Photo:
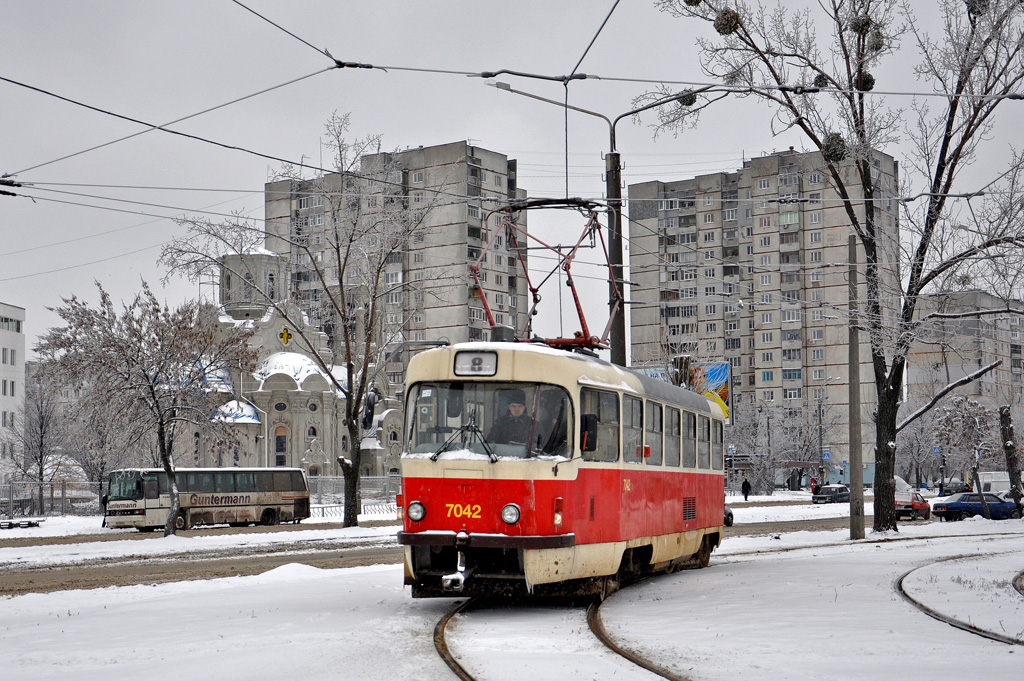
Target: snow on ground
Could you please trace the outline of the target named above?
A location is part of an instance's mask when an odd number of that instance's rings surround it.
[[[1024,566],[1024,522],[974,519],[955,523],[901,523],[899,532],[850,542],[848,530],[731,537],[713,554],[710,567],[656,578],[617,593],[601,607],[604,623],[616,640],[693,679],[876,679],[908,674],[928,680],[971,678],[982,669],[986,678],[1020,678],[1024,648],[986,640],[931,618],[894,590],[901,576],[908,595],[935,611],[1011,638],[1024,638],[1024,600],[1011,583]],[[433,650],[431,628],[453,600],[411,600],[398,564],[325,571],[294,563],[257,576],[28,595],[0,598],[0,666],[12,679],[98,681],[112,678],[325,679],[444,679],[453,677]],[[467,616],[455,629],[453,648],[489,670],[486,678],[521,679],[593,678],[588,670],[607,655],[596,646],[579,610],[567,608],[547,616],[513,608]],[[294,541],[299,534],[340,542],[390,541],[396,528],[315,529],[296,532],[162,538],[103,542],[112,556],[119,550],[156,555],[166,546],[191,552],[220,549],[239,541]],[[772,506],[755,498],[756,506],[734,507],[737,523],[760,521],[763,513],[780,520],[844,510],[845,506]],[[61,534],[94,533],[99,519],[51,519],[40,528],[1,531],[0,539],[38,530]],[[61,564],[86,544],[50,546],[52,563]],[[624,664],[616,668],[615,678],[651,678]],[[3,547],[0,563],[9,562],[16,550]],[[43,552],[30,557],[35,565],[49,560]],[[558,654],[562,646],[575,652],[566,658]],[[511,650],[518,663],[506,663]]]

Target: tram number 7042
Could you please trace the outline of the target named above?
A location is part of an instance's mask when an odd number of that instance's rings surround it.
[[[481,518],[481,506],[478,504],[468,504],[446,503],[447,517],[464,518],[472,518],[477,519]]]

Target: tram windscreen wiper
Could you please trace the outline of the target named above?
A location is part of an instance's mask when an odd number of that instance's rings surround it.
[[[468,440],[470,445],[474,439],[479,439],[480,442],[492,463],[496,462],[498,459],[485,437],[483,432],[476,424],[475,413],[471,413],[466,423],[454,431],[434,454],[431,455],[431,460],[436,461],[440,454],[448,450],[451,445],[458,439],[461,434],[468,432],[469,436]]]

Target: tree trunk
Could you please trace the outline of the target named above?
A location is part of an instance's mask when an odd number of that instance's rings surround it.
[[[1018,511],[1022,511],[1022,501],[1021,478],[1020,470],[1016,452],[1015,435],[1009,404],[999,408],[1001,440],[1006,460],[1007,468],[1010,479],[1010,488]]]
[[[357,412],[348,421],[348,433],[350,458],[338,457],[345,481],[344,485],[345,493],[343,527],[349,527],[358,526],[358,515],[361,510],[360,478],[361,450],[360,425],[357,420],[358,416]]]
[[[977,464],[972,470],[973,485],[981,503],[983,514],[985,518],[991,520],[991,513],[987,502],[985,493],[982,488],[982,484],[979,477],[979,470]]]
[[[879,532],[898,530],[895,509],[895,488],[894,473],[896,430],[899,399],[898,391],[887,390],[879,391],[876,421],[876,436],[875,457],[873,530]]]

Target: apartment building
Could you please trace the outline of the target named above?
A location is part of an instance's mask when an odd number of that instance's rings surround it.
[[[733,415],[738,418],[757,409],[789,422],[804,422],[812,439],[824,409],[835,426],[821,437],[829,466],[838,471],[848,459],[849,389],[849,239],[853,229],[818,152],[802,153],[791,150],[747,160],[738,171],[709,174],[675,181],[653,181],[628,186],[630,250],[632,365],[663,366],[675,355],[689,354],[702,363],[728,362],[731,374]],[[884,245],[895,245],[898,227],[895,196],[897,163],[886,154],[871,152],[880,208],[878,223]],[[861,334],[859,362],[863,415],[871,414],[874,392],[867,334]],[[869,418],[862,418],[863,461],[872,463],[874,436]],[[896,302],[897,265],[885,264],[887,305]],[[793,458],[814,459],[824,456],[815,445],[813,455],[796,453]],[[857,262],[864,263],[863,251],[858,245]],[[847,165],[842,170],[851,179],[854,169]],[[858,296],[866,296],[862,275]]]
[[[0,482],[8,482],[13,471],[13,458],[17,450],[12,430],[16,420],[23,413],[25,396],[24,388],[26,372],[25,367],[26,336],[24,331],[25,309],[20,307],[0,302]]]
[[[501,215],[494,212],[510,200],[527,196],[516,182],[516,159],[463,142],[362,156],[358,173],[329,175],[309,181],[277,181],[265,185],[266,251],[245,256],[263,258],[260,283],[277,298],[287,296],[301,308],[315,327],[327,334],[336,348],[341,340],[335,313],[315,272],[316,266],[331,268],[331,227],[348,221],[344,229],[364,229],[357,239],[368,247],[391,240],[384,271],[381,328],[375,332],[388,349],[386,371],[393,395],[400,395],[404,382],[404,368],[417,342],[488,340],[491,328],[481,298],[485,294],[495,324],[523,330],[528,320],[528,292],[519,257],[526,262],[523,238],[500,226]],[[354,259],[341,277],[357,293],[373,263]],[[246,300],[246,281],[225,282],[221,302]],[[472,278],[470,268],[477,261],[479,285]],[[519,214],[517,225],[526,230],[525,213]],[[337,270],[328,273],[328,279],[337,279]],[[358,214],[360,227],[353,227]]]
[[[994,409],[1002,405],[1020,403],[1024,397],[1024,302],[1016,300],[1008,301],[984,291],[974,290],[921,297],[918,301],[918,319],[923,321],[920,335],[911,347],[907,375],[908,399],[913,404],[928,399],[943,387],[999,360],[1002,364],[970,384],[957,390],[956,395],[969,395],[987,407]],[[928,319],[928,315],[938,312],[963,316],[951,318]]]

